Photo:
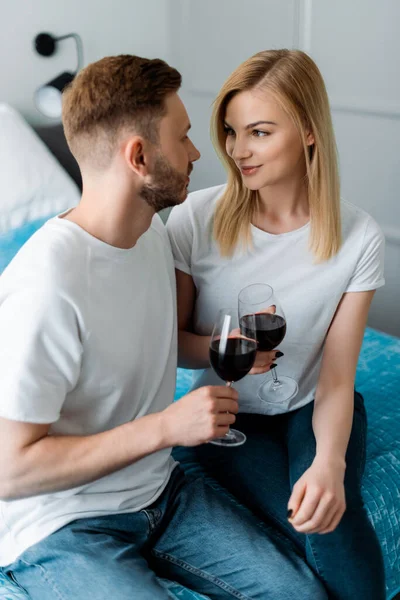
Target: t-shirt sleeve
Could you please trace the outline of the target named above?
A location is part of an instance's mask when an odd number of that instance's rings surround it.
[[[372,218],[369,218],[366,228],[362,248],[353,274],[349,282],[346,292],[357,292],[374,290],[384,285],[384,262],[385,240],[382,230]]]
[[[77,316],[71,304],[62,297],[45,289],[37,290],[28,289],[15,291],[2,296],[0,310],[0,416],[12,420],[35,423],[52,423],[58,420],[67,393],[75,387],[80,373],[82,347]]]
[[[174,207],[169,216],[166,225],[170,241],[176,269],[191,275],[191,268],[194,233],[193,228],[193,223],[188,200],[181,205]]]

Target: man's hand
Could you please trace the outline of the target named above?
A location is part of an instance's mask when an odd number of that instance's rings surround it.
[[[298,532],[307,534],[316,533],[330,533],[337,527],[346,509],[344,485],[345,464],[343,460],[334,461],[330,463],[321,459],[316,458],[310,467],[295,484],[288,505],[289,513],[292,511],[289,521]]]
[[[238,392],[231,387],[219,386],[207,386],[193,391],[171,405],[161,413],[166,446],[196,446],[215,438],[223,436],[236,419],[235,415],[238,411]]]

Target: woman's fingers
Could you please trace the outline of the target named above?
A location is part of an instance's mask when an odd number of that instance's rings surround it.
[[[328,524],[323,530],[319,531],[320,534],[324,534],[333,532],[336,529],[340,522],[342,518],[345,511],[341,506],[340,509],[335,511],[331,519]]]
[[[296,526],[296,530],[302,533],[310,534],[319,532],[326,528],[337,511],[337,505],[331,497],[325,495],[320,500],[316,508],[310,518],[299,526]]]
[[[311,520],[316,510],[321,498],[321,494],[320,490],[311,487],[307,487],[304,496],[298,509],[294,514],[293,518],[289,519],[294,528],[299,531],[303,531],[302,526],[304,526],[307,522]],[[290,507],[292,506],[291,500],[289,503]]]
[[[288,517],[291,522],[295,518],[305,496],[306,492],[306,483],[304,479],[300,478],[293,488],[291,496],[288,503]]]
[[[269,371],[277,359],[284,355],[278,350],[272,350],[274,351],[266,352],[258,351],[256,357],[253,368],[251,369],[250,374],[261,374]]]
[[[249,373],[249,374],[254,375],[263,374],[269,371],[270,370],[270,366],[265,366],[267,367],[253,367]]]

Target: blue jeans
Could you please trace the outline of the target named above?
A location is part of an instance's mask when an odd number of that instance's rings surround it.
[[[365,510],[361,494],[361,481],[365,463],[366,430],[367,426],[363,397],[356,392],[353,425],[346,456],[345,492],[347,508],[342,520],[334,532],[322,535],[297,533],[287,520],[287,504],[294,484],[311,464],[315,456],[316,445],[312,427],[313,403],[292,412],[274,416],[239,414],[234,426],[248,436],[244,446],[230,449],[222,448],[210,444],[191,449],[176,448],[173,455],[187,468],[200,464],[205,471],[236,496],[238,500],[252,509],[253,513],[268,523],[273,522],[279,530],[296,544],[310,566],[324,583],[330,599],[335,600],[381,600],[385,600],[384,568],[379,542]]]
[[[323,587],[291,545],[234,502],[213,490],[200,478],[187,478],[178,466],[173,472],[169,484],[159,499],[151,506],[140,512],[79,520],[72,522],[24,552],[18,560],[2,570],[28,592],[33,600],[164,600],[169,597],[168,592],[158,581],[156,575],[172,579],[213,599],[224,600],[228,599],[245,600],[254,599],[291,600],[295,597],[306,600],[327,600]]]

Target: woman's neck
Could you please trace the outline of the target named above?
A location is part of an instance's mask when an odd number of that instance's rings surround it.
[[[253,225],[270,233],[283,233],[297,229],[306,224],[309,220],[309,207],[307,189],[304,180],[292,180],[292,181],[264,187],[258,191],[258,209],[253,219]]]

